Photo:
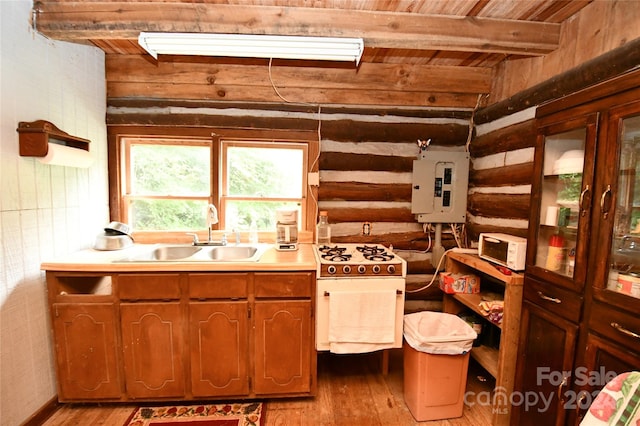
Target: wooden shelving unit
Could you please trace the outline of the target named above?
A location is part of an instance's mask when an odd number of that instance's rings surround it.
[[[508,403],[508,398],[513,392],[518,345],[521,308],[524,276],[514,272],[510,275],[503,274],[490,263],[480,258],[476,255],[452,252],[447,252],[445,271],[456,273],[470,273],[481,276],[481,280],[491,277],[493,281],[503,286],[504,304],[503,320],[500,324],[488,320],[483,314],[479,306],[484,297],[481,283],[481,293],[475,294],[445,294],[443,301],[443,312],[457,314],[467,308],[484,318],[484,327],[496,327],[500,329],[500,339],[499,348],[484,346],[474,346],[471,352],[471,356],[496,379],[495,391],[506,398],[494,398],[493,416],[492,425],[509,425],[511,408]]]

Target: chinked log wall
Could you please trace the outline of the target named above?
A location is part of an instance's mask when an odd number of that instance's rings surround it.
[[[431,149],[463,150],[468,136],[470,111],[456,111],[403,109],[368,109],[316,107],[296,105],[234,104],[210,101],[180,101],[109,98],[107,120],[108,126],[202,126],[221,129],[242,128],[319,132],[321,140],[319,157],[320,183],[318,194],[319,209],[328,211],[334,240],[338,242],[375,242],[393,246],[409,262],[408,288],[422,286],[434,271],[430,253],[425,252],[429,245],[429,238],[411,213],[411,189],[412,163],[418,154],[417,139],[432,139]],[[435,287],[412,297],[441,299],[439,291]],[[445,231],[442,244],[446,247],[455,246],[452,235]],[[363,222],[371,222],[371,236],[362,236]]]
[[[469,147],[473,164],[470,174],[470,185],[468,199],[468,238],[476,242],[480,232],[501,232],[526,237],[529,217],[531,185],[533,169],[534,148],[536,137],[533,116],[534,111],[530,110],[504,120],[478,126],[476,136]]]

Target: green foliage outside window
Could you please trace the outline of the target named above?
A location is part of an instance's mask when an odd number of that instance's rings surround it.
[[[133,195],[186,197],[191,196],[208,197],[210,192],[210,149],[205,146],[157,145],[134,144],[131,148],[132,180],[132,191]],[[131,202],[131,226],[137,230],[194,230],[206,228],[205,215],[207,202],[199,200],[161,199],[138,200]]]
[[[132,192],[136,194],[156,195],[208,196],[210,192],[210,152],[209,147],[169,145],[165,146],[159,145],[134,145],[131,150],[131,155],[133,171],[133,185]]]
[[[206,229],[206,221],[205,216],[207,203],[203,201],[185,200],[136,200],[132,202],[131,209],[133,213],[132,222],[134,229],[141,231],[165,230],[180,231],[189,231]]]
[[[155,143],[151,144],[132,144],[130,146],[131,170],[131,180],[130,225],[137,231],[194,231],[206,229],[206,208],[212,192],[210,187],[211,175],[219,170],[212,170],[210,147],[189,145]],[[259,230],[270,231],[275,229],[275,213],[278,208],[300,209],[299,201],[291,201],[302,199],[302,181],[304,174],[304,153],[302,149],[280,146],[258,147],[254,145],[241,146],[233,145],[227,147],[227,176],[225,228],[247,231],[254,222]]]
[[[254,221],[258,230],[275,230],[275,211],[280,208],[299,209],[298,203],[272,200],[279,198],[297,199],[302,198],[303,154],[302,149],[274,148],[261,148],[253,146],[230,146],[227,150],[228,195],[225,216],[227,221],[226,226],[230,229],[247,230]],[[255,198],[271,198],[263,201],[235,199],[232,197]]]

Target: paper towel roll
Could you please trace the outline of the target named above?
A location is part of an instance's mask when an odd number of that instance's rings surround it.
[[[54,143],[48,143],[48,151],[46,156],[38,158],[41,163],[51,165],[57,165],[73,167],[86,168],[90,166],[93,162],[93,157],[90,152],[85,150]]]
[[[558,218],[559,208],[556,206],[549,206],[548,208],[547,206],[546,216],[544,224],[550,226],[556,226],[558,223]]]

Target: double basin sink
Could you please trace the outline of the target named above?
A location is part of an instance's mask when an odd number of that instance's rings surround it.
[[[159,244],[151,247],[137,251],[124,258],[117,260],[117,262],[230,262],[257,262],[269,245],[257,244],[253,245],[196,246],[192,245],[171,245]]]

